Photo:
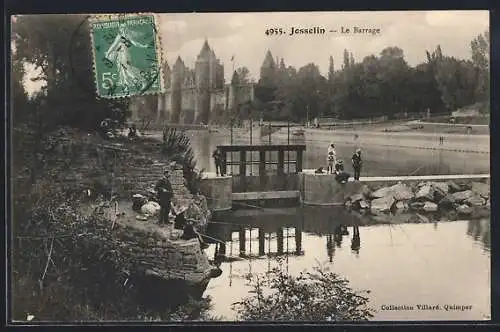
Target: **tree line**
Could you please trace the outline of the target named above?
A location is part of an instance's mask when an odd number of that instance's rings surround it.
[[[284,120],[301,121],[319,116],[349,119],[385,116],[392,118],[405,114],[420,113],[429,111],[434,114],[450,112],[476,103],[482,112],[489,112],[489,33],[485,32],[472,40],[470,44],[472,57],[469,61],[445,55],[439,45],[432,51],[425,51],[427,57],[426,61],[414,67],[410,66],[405,59],[403,50],[398,47],[388,47],[382,50],[379,55],[370,55],[357,62],[348,50],[344,50],[343,59],[340,69],[336,70],[333,57],[329,58],[329,70],[326,77],[321,74],[317,65],[310,63],[298,69],[286,65],[283,59],[277,64],[272,77],[261,78],[255,88],[255,100],[251,106],[242,105],[236,114],[241,117],[262,117],[266,120]],[[249,72],[243,68],[237,72]]]

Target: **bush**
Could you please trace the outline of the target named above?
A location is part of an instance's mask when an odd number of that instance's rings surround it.
[[[163,133],[163,140],[162,153],[168,157],[171,160],[182,165],[183,169],[183,173],[188,190],[194,195],[199,193],[202,175],[204,170],[197,171],[196,166],[196,161],[189,138],[183,131],[179,131],[174,128],[166,128]]]
[[[282,267],[271,270],[267,275],[259,275],[251,278],[252,295],[239,302],[234,303],[233,306],[242,320],[263,321],[365,321],[372,317],[372,310],[367,305],[368,299],[350,288],[348,281],[324,268],[316,267],[313,272],[305,272],[296,277],[284,272]]]

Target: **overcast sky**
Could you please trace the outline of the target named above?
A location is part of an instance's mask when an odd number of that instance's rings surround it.
[[[377,54],[387,46],[397,46],[403,49],[407,61],[412,66],[426,60],[425,50],[433,50],[440,43],[444,54],[461,58],[470,58],[470,41],[478,35],[489,29],[489,11],[408,11],[404,12],[305,12],[283,13],[207,13],[159,14],[159,25],[164,56],[171,66],[179,54],[187,66],[193,68],[196,57],[200,51],[205,38],[225,67],[226,82],[230,80],[233,65],[230,60],[234,54],[234,67],[247,66],[253,79],[258,79],[262,62],[268,49],[272,52],[274,57],[284,58],[286,64],[299,68],[311,62],[317,64],[324,75],[327,71],[329,55],[333,56],[336,69],[340,68],[344,48],[352,52],[356,61],[361,61],[366,55]],[[380,35],[342,35],[338,32],[316,35],[288,36],[291,27],[303,28],[316,27],[340,31],[342,26],[380,29]],[[269,28],[283,28],[287,35],[281,36],[266,36],[265,31]],[[26,80],[27,90],[31,92],[37,89],[40,83],[34,83]]]
[[[340,68],[344,48],[352,52],[356,61],[361,61],[366,55],[377,54],[384,48],[390,46],[398,46],[402,48],[406,59],[411,66],[426,60],[425,50],[432,50],[440,43],[444,54],[461,58],[470,58],[470,41],[475,37],[489,28],[489,11],[408,11],[406,12],[316,12],[276,13],[203,13],[181,14],[161,14],[159,21],[164,53],[171,66],[179,54],[189,67],[193,67],[196,56],[199,52],[205,38],[224,64],[226,81],[230,79],[232,68],[230,57],[235,54],[235,67],[244,66],[248,67],[253,78],[258,79],[261,65],[267,50],[271,50],[274,57],[283,57],[286,64],[298,68],[311,62],[318,65],[322,73],[327,73],[329,55],[333,56],[336,69]],[[339,30],[341,26],[348,27],[378,28],[382,31],[376,36],[368,35],[346,36],[339,33],[329,33],[321,35],[288,36],[291,27],[316,27]],[[286,30],[287,36],[265,36],[266,28],[280,28]]]

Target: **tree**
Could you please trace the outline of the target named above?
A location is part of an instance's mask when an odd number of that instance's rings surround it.
[[[13,23],[12,28],[17,60],[33,64],[42,73],[35,79],[47,81],[45,93],[39,97],[44,99],[43,110],[37,110],[43,113],[43,123],[54,128],[61,125],[89,128],[96,128],[103,118],[117,116],[117,120],[124,121],[127,114],[128,100],[124,99],[119,100],[101,99],[97,98],[95,84],[92,71],[92,55],[89,35],[90,27],[86,15],[28,15],[18,17]],[[120,110],[119,114],[113,110]]]
[[[236,70],[239,80],[240,84],[245,84],[249,83],[250,79],[249,74],[250,76],[250,72],[248,68],[246,67],[241,67]]]
[[[368,305],[368,298],[364,296],[365,292],[355,291],[351,289],[347,280],[329,271],[325,268],[315,268],[313,272],[305,272],[296,277],[284,272],[282,267],[273,269],[268,275],[259,275],[251,280],[252,289],[251,295],[233,304],[241,320],[256,321],[360,321],[366,321],[373,316],[373,310]]]
[[[477,87],[475,93],[475,98],[476,102],[485,102],[489,103],[489,99],[490,91],[489,93],[490,77],[489,73],[490,71],[489,61],[490,63],[489,55],[490,51],[489,38],[489,32],[487,31],[481,34],[473,40],[471,42],[472,61],[476,71],[477,71]]]
[[[343,58],[343,64],[342,69],[346,69],[349,68],[350,63],[350,59],[348,50],[346,49],[344,49]]]
[[[334,81],[333,80],[335,74],[334,65],[334,61],[332,56],[330,56],[329,59],[329,64],[328,77],[328,81],[330,84]]]

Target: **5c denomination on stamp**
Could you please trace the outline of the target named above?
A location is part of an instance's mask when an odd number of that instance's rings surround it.
[[[94,72],[96,80],[96,88],[98,96],[104,98],[117,98],[158,93],[163,92],[163,82],[161,68],[161,54],[160,39],[156,27],[155,16],[151,14],[136,14],[122,15],[109,15],[93,17],[91,21],[91,35],[94,60]]]

